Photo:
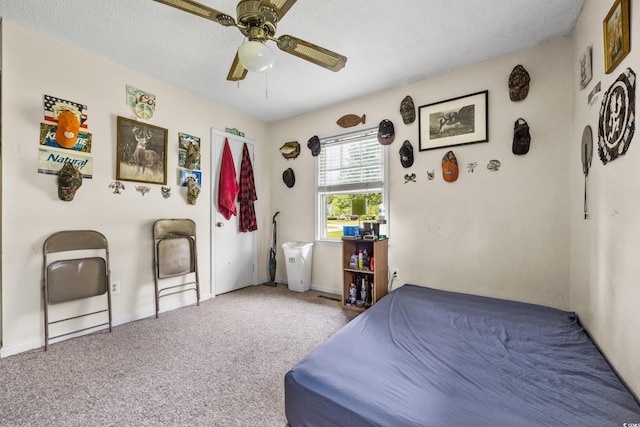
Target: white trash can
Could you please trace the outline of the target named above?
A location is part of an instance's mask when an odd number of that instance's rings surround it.
[[[293,291],[300,292],[308,291],[311,287],[312,248],[314,243],[296,242],[287,242],[282,245],[284,252],[288,282],[288,288]]]

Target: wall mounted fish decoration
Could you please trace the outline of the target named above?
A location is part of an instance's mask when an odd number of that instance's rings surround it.
[[[365,125],[366,118],[366,114],[363,114],[361,117],[354,114],[346,114],[336,121],[338,125],[344,128],[352,127],[357,125],[361,123]]]
[[[280,150],[282,154],[285,159],[294,159],[299,155],[300,151],[300,146],[298,142],[296,141],[286,142],[282,147],[281,145]]]

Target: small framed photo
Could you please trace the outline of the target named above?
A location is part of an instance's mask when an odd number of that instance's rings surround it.
[[[426,105],[419,107],[419,151],[427,150],[488,141],[488,90],[483,91]]]
[[[178,134],[179,148],[178,167],[193,170],[201,170],[200,161],[200,154],[201,144],[200,139],[201,138],[180,132]]]
[[[199,187],[202,188],[202,175],[201,171],[192,170],[180,168],[178,170],[179,175],[178,180],[179,185],[184,187],[188,186],[188,179],[191,178],[195,179]]]
[[[592,79],[592,46],[588,46],[583,52],[580,58],[579,64],[580,70],[580,90],[584,89]]]
[[[619,64],[626,56],[630,51],[630,29],[629,6],[629,0],[615,0],[608,14],[603,22],[604,40],[605,72],[608,74],[614,71]]]
[[[116,179],[120,180],[167,185],[167,165],[166,158],[168,133],[167,129],[117,116],[117,148]]]

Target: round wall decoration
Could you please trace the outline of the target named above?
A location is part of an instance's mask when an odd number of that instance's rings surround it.
[[[605,164],[626,153],[628,149],[635,130],[635,73],[628,67],[604,94],[599,114],[598,139],[598,151],[601,161]]]

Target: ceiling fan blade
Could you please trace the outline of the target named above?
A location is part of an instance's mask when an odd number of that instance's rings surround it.
[[[277,39],[278,48],[283,51],[323,67],[332,71],[337,72],[345,66],[347,59],[346,57],[337,53],[289,35],[283,35]]]
[[[238,53],[236,53],[235,57],[227,77],[227,81],[238,81],[242,80],[246,77],[248,70],[243,67],[240,63]]]
[[[179,9],[218,23],[225,26],[235,26],[235,19],[232,17],[226,14],[191,0],[154,0],[154,1]]]
[[[278,16],[278,20],[281,21],[284,16],[293,5],[295,4],[297,0],[262,0],[261,5],[269,7],[275,10],[275,11]]]

